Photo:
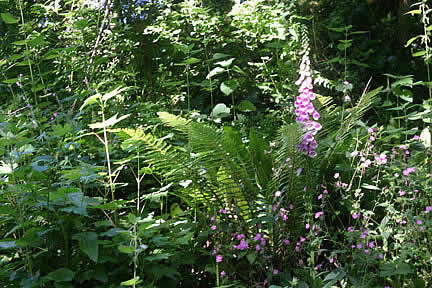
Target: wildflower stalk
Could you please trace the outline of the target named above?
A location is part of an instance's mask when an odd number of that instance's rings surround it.
[[[218,287],[220,286],[219,271],[218,263],[216,260],[216,286]]]

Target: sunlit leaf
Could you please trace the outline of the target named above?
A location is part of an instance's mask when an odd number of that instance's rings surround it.
[[[114,115],[114,116],[103,122],[93,123],[94,124],[89,124],[89,127],[93,129],[100,129],[112,126],[124,119],[130,116],[130,114],[124,115],[119,118],[117,118],[118,113]]]
[[[19,19],[14,17],[13,15],[7,12],[5,13],[1,13],[1,17],[6,24],[15,24],[19,22]]]

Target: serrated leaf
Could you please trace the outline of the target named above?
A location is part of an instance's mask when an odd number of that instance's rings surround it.
[[[134,247],[129,246],[125,246],[121,245],[122,246],[118,246],[118,250],[122,253],[129,254],[133,253],[135,251]]]
[[[136,223],[137,219],[135,215],[131,213],[128,214],[128,219],[129,223],[134,224]]]
[[[14,17],[13,15],[7,12],[5,13],[1,13],[1,17],[6,24],[15,24],[19,22],[19,19]]]
[[[230,80],[225,81],[221,83],[220,90],[227,96],[228,96],[233,93],[236,88],[237,88],[237,84],[235,80],[234,79],[230,79]]]
[[[137,284],[141,282],[139,279],[139,276],[138,276],[134,278],[126,281],[121,282],[120,284],[123,286],[132,286]]]
[[[119,118],[117,118],[118,113],[114,115],[114,116],[103,122],[93,123],[94,124],[89,124],[89,127],[92,129],[100,129],[109,127],[114,125],[124,119],[130,116],[130,114],[124,115]]]
[[[94,232],[83,232],[74,235],[73,238],[74,239],[79,241],[79,246],[81,251],[85,253],[88,257],[96,263],[97,263],[98,259],[98,235]]]
[[[74,276],[75,275],[73,271],[67,268],[60,268],[48,274],[47,277],[52,280],[57,281],[61,281],[68,282],[73,280]]]
[[[183,62],[186,64],[190,65],[195,64],[201,62],[201,60],[193,57],[189,58],[185,61]]]
[[[214,76],[222,73],[225,72],[225,71],[226,70],[221,67],[217,67],[213,69],[212,69],[207,76],[207,80],[208,79]]]
[[[253,264],[255,262],[256,258],[256,254],[254,253],[251,253],[247,254],[246,258],[247,258],[250,264]]]
[[[214,64],[219,65],[225,68],[229,67],[233,62],[236,59],[234,58],[230,58],[230,59],[223,61],[221,61]]]
[[[251,102],[247,100],[242,100],[238,106],[237,104],[237,109],[242,112],[247,112],[256,111],[256,109],[255,105]]]
[[[230,55],[222,53],[215,53],[212,58],[213,59],[215,60],[223,58],[229,57]]]
[[[420,135],[420,140],[423,144],[424,146],[428,148],[432,146],[431,134],[428,127],[424,128]]]
[[[230,115],[230,108],[228,108],[225,104],[221,103],[219,104],[217,104],[213,109],[211,115],[211,117],[218,118],[222,118],[226,117]]]
[[[118,87],[113,90],[107,93],[102,96],[102,100],[105,102],[112,98],[118,95],[127,89],[129,88],[125,87],[122,87],[124,88]]]
[[[98,92],[98,94],[88,97],[84,102],[80,108],[80,111],[82,111],[86,106],[91,105],[98,102],[98,100],[102,98],[102,97]]]

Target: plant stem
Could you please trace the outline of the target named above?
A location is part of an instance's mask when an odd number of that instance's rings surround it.
[[[34,83],[34,79],[33,74],[31,62],[29,56],[30,53],[29,48],[27,42],[27,37],[24,29],[23,29],[24,37],[24,41],[26,49],[27,54],[26,55],[26,59],[28,63],[31,79],[32,83],[32,87],[33,87]],[[23,28],[24,26],[25,22],[23,14],[23,8],[21,0],[18,1],[18,2],[21,18]],[[33,89],[32,88],[34,98],[35,104],[39,104],[38,103],[35,90]]]
[[[115,188],[112,177],[112,174],[110,162],[110,157],[107,132],[105,125],[103,128],[104,140],[105,151],[107,163],[108,170],[109,184],[110,189],[111,193],[111,198],[113,202],[115,200],[114,191],[115,193]],[[102,123],[105,123],[104,107],[103,103],[101,107],[102,109]],[[116,224],[117,222],[117,214],[115,211],[114,220]]]

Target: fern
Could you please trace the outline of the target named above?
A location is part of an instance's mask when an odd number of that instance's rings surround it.
[[[281,187],[288,187],[286,193],[288,196],[288,201],[296,199],[296,172],[297,168],[302,166],[303,158],[297,149],[297,146],[300,141],[301,135],[300,131],[297,125],[284,125],[279,131],[278,141],[280,145],[276,152],[276,159],[275,157],[276,164],[272,185],[273,189],[278,189]]]
[[[339,137],[343,140],[348,136],[351,129],[363,116],[368,109],[369,109],[371,105],[375,100],[377,95],[382,91],[383,87],[376,88],[376,89],[366,93],[366,90],[365,90],[356,105],[351,111],[351,112],[341,125],[341,129],[339,133]]]
[[[136,149],[142,152],[146,162],[152,164],[153,168],[162,172],[166,181],[175,182],[186,179],[190,179],[194,182],[190,187],[181,190],[191,199],[196,200],[208,207],[221,208],[233,205],[239,208],[242,218],[249,218],[254,212],[255,203],[259,189],[256,178],[256,169],[252,155],[246,147],[237,131],[230,127],[219,129],[200,123],[196,123],[168,113],[163,112],[158,114],[162,122],[167,126],[188,137],[188,152],[183,148],[173,146],[149,134],[145,134],[142,130],[124,129],[115,129],[111,131],[117,133],[122,141],[122,148],[127,150]]]

